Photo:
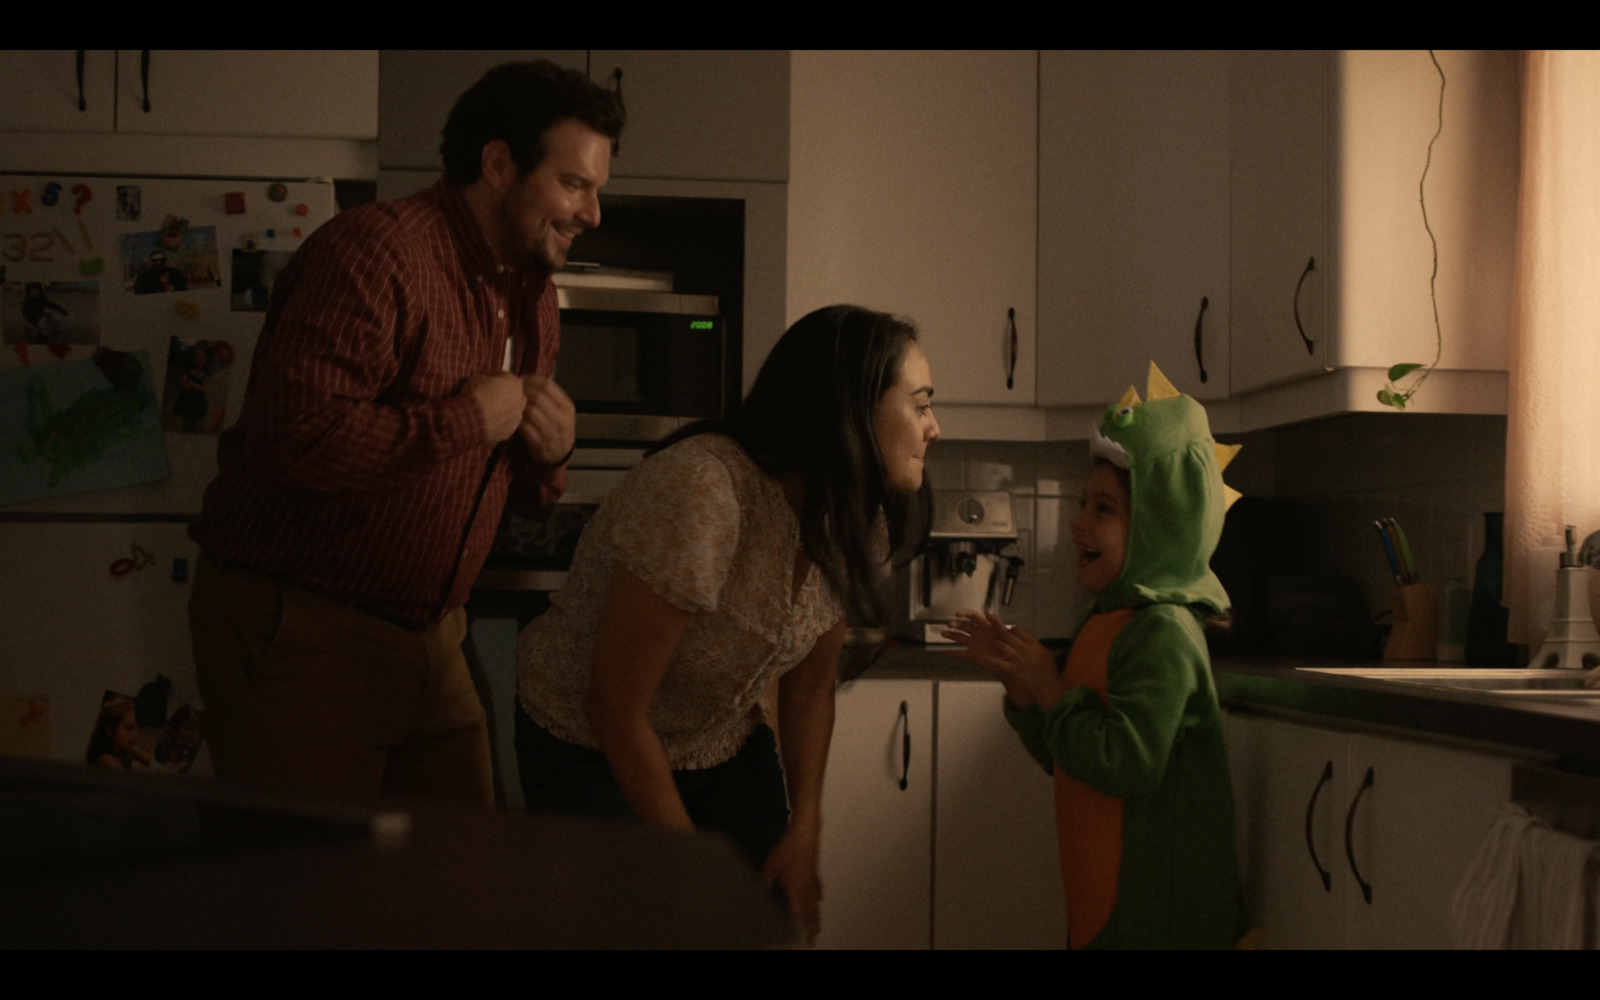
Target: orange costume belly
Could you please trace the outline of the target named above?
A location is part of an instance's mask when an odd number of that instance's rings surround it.
[[[1116,903],[1123,830],[1123,800],[1103,794],[1063,773],[1058,763],[1054,772],[1057,831],[1071,947],[1082,947],[1090,943],[1106,925]],[[1133,617],[1134,609],[1122,609],[1093,616],[1083,627],[1074,642],[1061,676],[1070,687],[1084,686],[1096,692],[1104,705],[1108,689],[1108,656],[1111,643]]]

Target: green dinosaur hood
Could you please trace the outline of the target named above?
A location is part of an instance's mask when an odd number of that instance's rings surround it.
[[[1190,396],[1179,394],[1152,363],[1147,393],[1151,399],[1141,402],[1132,386],[1119,403],[1107,408],[1106,415],[1091,438],[1091,452],[1128,471],[1131,497],[1129,537],[1122,572],[1114,583],[1096,595],[1095,606],[1101,611],[1153,603],[1200,604],[1219,614],[1231,607],[1229,597],[1208,564],[1222,532],[1225,511],[1237,495],[1223,484],[1221,469],[1238,449],[1215,444],[1204,408]]]

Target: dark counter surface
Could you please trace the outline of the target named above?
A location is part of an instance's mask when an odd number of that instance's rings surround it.
[[[1366,672],[1386,665],[1375,663],[1286,663],[1281,660],[1261,663],[1222,660],[1213,665],[1220,699],[1228,707],[1303,718],[1308,722],[1343,725],[1350,728],[1399,731],[1502,746],[1531,752],[1571,770],[1600,774],[1600,697],[1564,699],[1518,696],[1357,676],[1328,670],[1359,669]],[[1461,664],[1439,664],[1444,668],[1459,668]]]
[[[975,665],[949,654],[948,649],[958,648],[953,646],[927,645],[907,641],[891,640],[878,658],[863,675],[867,678],[950,681],[969,681],[992,680],[991,675]],[[1071,645],[1067,640],[1047,640],[1044,644],[1053,650],[1064,651]],[[848,647],[845,652],[846,664],[852,655],[860,655]]]

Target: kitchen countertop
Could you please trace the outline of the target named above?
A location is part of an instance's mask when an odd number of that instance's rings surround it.
[[[1600,775],[1600,697],[1575,700],[1507,695],[1485,690],[1470,690],[1400,682],[1335,672],[1342,669],[1365,671],[1396,664],[1315,662],[1249,662],[1221,660],[1214,667],[1220,701],[1227,706],[1359,729],[1429,735],[1449,740],[1494,745],[1532,752],[1567,770]],[[1428,667],[1421,663],[1406,666]]]
[[[881,679],[918,679],[942,681],[977,681],[994,679],[986,671],[968,662],[950,655],[945,651],[956,647],[897,640],[891,640],[877,660],[871,665],[863,676]],[[1070,648],[1070,640],[1042,640],[1046,647],[1058,652],[1063,652]],[[854,651],[848,646],[843,657],[846,666]]]
[[[1314,724],[1434,739],[1524,753],[1567,770],[1600,775],[1600,697],[1564,701],[1553,698],[1511,696],[1484,691],[1434,687],[1325,671],[1346,668],[1366,672],[1392,664],[1369,662],[1252,661],[1220,659],[1214,663],[1219,698],[1226,707],[1277,715]],[[871,678],[966,681],[991,679],[987,673],[932,646],[895,642],[863,676]],[[1068,642],[1046,644],[1064,650]]]

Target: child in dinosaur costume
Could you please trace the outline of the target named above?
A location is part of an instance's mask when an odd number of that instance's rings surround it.
[[[985,668],[1005,684],[1005,715],[1031,754],[1055,777],[1057,823],[1071,948],[1223,948],[1233,946],[1243,930],[1236,873],[1232,803],[1222,724],[1202,628],[1204,619],[1227,612],[1229,599],[1208,564],[1235,492],[1222,484],[1221,469],[1238,449],[1215,444],[1202,406],[1173,388],[1152,363],[1145,403],[1131,386],[1091,435],[1092,467],[1083,511],[1071,522],[1081,584],[1096,596],[1063,667],[1030,635],[979,612],[961,612],[944,635],[967,646],[951,653]]]

